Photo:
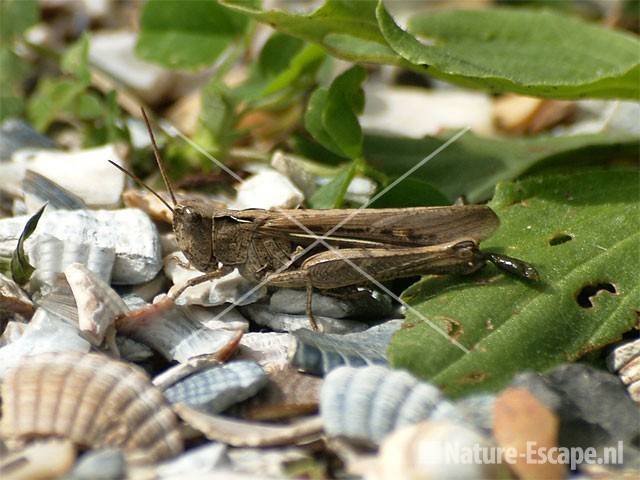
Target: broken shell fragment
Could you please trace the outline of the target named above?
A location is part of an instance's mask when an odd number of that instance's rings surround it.
[[[304,328],[308,329],[311,325],[308,315],[291,315],[272,311],[269,306],[261,304],[243,306],[242,312],[247,314],[249,318],[259,325],[268,327],[275,331],[286,332],[292,332]],[[368,326],[361,322],[345,319],[340,319],[314,315],[315,320],[320,332],[327,333],[348,333],[365,330]]]
[[[76,457],[76,450],[70,440],[58,439],[48,439],[34,442],[16,451],[0,456],[0,477],[4,480],[42,480],[61,477],[70,470]]]
[[[106,283],[82,264],[73,263],[63,271],[76,300],[78,315],[78,324],[81,331],[97,346],[101,345],[107,332],[111,328],[114,336],[116,331],[111,327],[116,319],[127,312],[128,308],[118,294]]]
[[[45,211],[40,220],[34,233],[26,242],[26,250],[31,260],[31,246],[37,243],[43,234],[49,235],[65,243],[85,244],[97,249],[113,249],[115,253],[111,283],[128,285],[142,283],[153,279],[161,268],[160,241],[156,227],[147,215],[136,209],[102,210]],[[0,220],[0,255],[10,256],[15,248],[19,237],[29,217],[23,216]]]
[[[387,365],[386,351],[393,335],[401,326],[403,320],[392,320],[361,332],[342,334],[322,334],[306,329],[301,329],[292,333],[293,340],[290,346],[290,361],[291,365],[303,371],[317,375],[323,375],[340,366],[344,365],[355,367],[377,364]]]
[[[236,269],[229,274],[217,279],[208,281],[189,288],[175,301],[179,304],[185,304],[207,306],[216,306],[225,303],[232,303],[236,305],[244,305],[255,302],[265,295],[268,289],[264,286],[257,288],[255,284],[243,278]],[[171,279],[174,285],[169,291],[169,295],[189,280],[202,275],[202,272],[190,267],[186,258],[182,252],[174,252],[164,258],[164,270],[167,277]]]
[[[24,333],[28,327],[28,323],[17,321],[8,321],[8,322],[4,330],[0,336],[0,348],[10,344],[18,340]]]
[[[174,415],[164,399],[161,392],[152,385],[144,372],[138,368],[100,354],[59,353],[31,356],[9,371],[2,385],[3,415],[0,424],[0,434],[3,438],[18,440],[36,437],[60,437],[67,438],[79,446],[94,448],[110,446],[123,448],[133,461],[148,462],[173,456],[182,450],[182,438]]]
[[[607,365],[610,371],[617,374],[622,382],[626,385],[630,396],[636,403],[640,403],[640,339],[624,342],[617,345],[612,351],[607,358]]]
[[[253,396],[269,381],[266,374],[257,363],[248,361],[237,361],[221,365],[213,365],[206,369],[192,374],[165,389],[164,392],[165,396],[170,403],[182,403],[199,410],[211,413],[218,413],[226,410],[229,406]]]
[[[292,337],[290,333],[264,332],[251,332],[243,335],[240,344],[239,353],[237,358],[256,361],[259,364],[268,372],[283,369],[289,364],[289,357],[288,352]]]
[[[213,355],[218,360],[222,361],[229,357],[235,350],[242,336],[242,331],[234,331],[223,329],[213,330],[192,319],[188,318],[178,306],[166,295],[161,295],[156,298],[153,304],[129,312],[117,321],[117,330],[149,346],[160,353],[169,360],[175,360],[181,363],[187,361],[193,357],[206,354]]]
[[[0,316],[9,312],[15,314],[21,315],[27,319],[33,315],[34,307],[30,299],[24,291],[10,278],[0,273]]]
[[[447,401],[443,401],[439,403],[429,420],[434,421],[445,421],[465,426],[474,428],[479,432],[489,437],[491,436],[493,427],[494,411],[496,396],[489,394],[476,394],[464,398],[454,403]]]
[[[378,445],[387,434],[400,427],[416,423],[429,417],[438,403],[444,399],[436,387],[420,381],[405,371],[392,370],[381,366],[370,366],[362,368],[339,367],[327,375],[321,391],[320,409],[326,433],[331,436],[342,436],[359,443]]]
[[[105,449],[92,450],[82,455],[73,468],[65,478],[68,480],[112,480],[126,478],[127,470],[126,458],[122,450],[115,448],[103,448]]]
[[[207,414],[182,404],[175,404],[173,408],[177,415],[185,421],[188,425],[201,432],[210,440],[219,441],[236,447],[260,447],[286,445],[311,441],[318,438],[322,431],[322,420],[319,416],[309,417],[291,424],[282,425],[253,422],[232,419],[224,416]]]
[[[251,208],[283,208],[287,209],[296,208],[304,201],[304,196],[300,190],[284,175],[274,170],[269,169],[265,169],[243,181],[237,188],[237,195],[235,201],[230,204],[230,208],[241,210]]]
[[[219,472],[225,468],[230,467],[230,463],[227,454],[228,447],[222,443],[214,442],[210,442],[201,446],[191,449],[178,457],[169,461],[164,462],[157,467],[157,474],[159,479],[170,478],[176,479],[179,478],[193,478],[194,476],[203,475],[214,472]]]

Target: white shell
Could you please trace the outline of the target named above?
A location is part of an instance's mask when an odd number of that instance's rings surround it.
[[[99,354],[58,353],[32,356],[9,371],[2,385],[3,413],[0,425],[0,434],[5,438],[18,440],[38,436],[67,438],[77,444],[94,448],[109,446],[120,446],[136,460],[151,461],[172,456],[182,451],[182,438],[174,415],[159,390],[154,387],[141,369]]]
[[[321,391],[320,408],[326,432],[329,436],[341,436],[361,443],[378,444],[389,433],[400,427],[416,423],[429,417],[438,403],[444,399],[436,387],[420,381],[405,371],[394,370],[380,366],[371,366],[362,368],[341,367],[332,371],[326,378]]]
[[[2,451],[0,457],[0,475],[3,480],[44,480],[54,478],[60,478],[70,470],[76,457],[76,449],[70,441],[61,439],[50,439],[32,442],[23,448],[5,455]]]
[[[81,337],[77,328],[51,313],[39,307],[21,337],[0,349],[0,381],[8,370],[19,363],[24,357],[41,353],[56,352],[88,352],[91,347],[90,343]]]
[[[21,338],[24,333],[28,327],[29,324],[27,323],[16,321],[9,321],[6,326],[4,331],[0,337],[0,348],[1,348],[14,342]]]
[[[110,282],[113,266],[115,262],[115,253],[113,249],[97,247],[93,244],[81,243],[76,243],[72,241],[64,241],[47,234],[41,234],[34,243],[30,244],[27,252],[30,262],[34,266],[35,270],[30,281],[33,287],[39,289],[40,293],[44,294],[53,289],[60,275],[70,265],[74,263],[80,263],[85,265],[106,283]]]
[[[490,441],[476,432],[461,425],[443,422],[425,422],[402,428],[387,437],[381,446],[375,473],[378,480],[394,480],[402,478],[419,480],[440,479],[509,478],[506,466],[498,464],[455,461],[455,457],[451,455],[451,451],[458,452],[461,457],[467,452],[482,449],[496,448]]]
[[[259,325],[266,326],[276,331],[292,332],[304,328],[308,329],[313,328],[307,315],[294,315],[277,312],[273,312],[269,306],[261,304],[255,304],[243,307],[242,311],[252,320]],[[314,315],[319,331],[323,333],[334,333],[338,334],[362,331],[366,329],[367,325],[359,321],[344,319],[339,319]]]
[[[266,332],[251,332],[243,335],[240,344],[239,352],[237,358],[242,359],[254,360],[268,372],[285,368],[289,362],[289,346],[292,340],[292,335],[288,333]]]
[[[14,154],[12,158],[13,162],[41,175],[81,198],[89,206],[95,208],[117,208],[120,204],[120,198],[125,186],[125,174],[108,163],[108,159],[124,167],[124,161],[114,145],[110,144],[94,148],[72,152],[49,150],[22,150]]]
[[[22,289],[10,278],[0,273],[0,315],[7,313],[12,313],[21,315],[28,318],[33,314],[34,308],[32,301]]]
[[[248,320],[244,318],[237,308],[233,308],[229,305],[222,305],[215,307],[204,307],[193,305],[185,305],[178,308],[189,318],[200,323],[206,327],[214,330],[218,329],[237,330],[241,330],[245,332],[249,330],[249,324]]]
[[[237,188],[237,195],[235,201],[231,203],[229,207],[233,209],[261,208],[265,209],[274,208],[279,208],[290,209],[297,208],[304,200],[304,195],[288,178],[275,170],[265,169],[250,177],[241,183]]]
[[[159,236],[155,226],[146,214],[136,209],[100,210],[49,211],[45,210],[34,233],[26,242],[26,252],[30,252],[31,245],[37,243],[40,236],[46,234],[65,242],[76,244],[90,244],[91,248],[110,249],[115,250],[115,261],[110,282],[118,284],[133,284],[142,283],[153,279],[161,268],[160,245]],[[18,239],[29,217],[23,216],[0,220],[0,255],[10,256],[17,244]]]
[[[117,330],[151,347],[170,360],[175,360],[182,363],[187,361],[192,357],[205,354],[219,356],[218,360],[224,360],[235,350],[242,335],[242,331],[234,331],[223,329],[213,330],[205,327],[200,323],[185,316],[181,309],[176,306],[170,298],[165,295],[160,295],[155,300],[153,304],[130,312],[124,317],[118,321]]]
[[[81,331],[97,346],[101,345],[108,329],[110,329],[117,318],[127,312],[128,308],[118,294],[106,283],[82,264],[74,263],[65,269],[64,273],[75,298],[78,311],[78,324]]]
[[[165,478],[192,478],[198,475],[205,475],[214,471],[218,472],[226,467],[230,467],[230,463],[227,453],[228,447],[222,443],[214,442],[210,442],[200,446],[189,450],[173,460],[162,463],[157,468],[157,474],[160,479]]]
[[[245,305],[256,301],[266,295],[267,289],[264,285],[256,289],[256,285],[243,278],[238,271],[234,271],[218,279],[208,281],[189,288],[175,301],[179,304],[185,304],[207,306],[215,306],[227,303],[232,303],[236,305]],[[167,277],[171,279],[174,285],[169,291],[170,294],[190,279],[200,276],[202,272],[187,266],[188,261],[182,252],[173,252],[164,258],[164,270]]]
[[[607,358],[607,365],[610,371],[617,373],[621,380],[626,386],[630,396],[636,403],[640,403],[640,338],[632,341],[622,342],[616,346]]]

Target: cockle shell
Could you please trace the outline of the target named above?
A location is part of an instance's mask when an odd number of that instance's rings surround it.
[[[27,358],[8,373],[2,385],[3,414],[0,423],[0,437],[21,440],[36,437],[64,437],[81,446],[95,448],[118,446],[131,455],[132,460],[146,462],[173,456],[182,450],[182,438],[174,415],[158,389],[154,387],[141,369],[100,354],[59,353],[38,355]]]
[[[209,368],[192,374],[165,389],[164,394],[168,401],[172,403],[182,403],[199,410],[214,413],[218,413],[223,411],[233,404],[246,399],[256,394],[268,381],[266,374],[257,363],[248,361],[236,361],[221,365],[213,365]]]
[[[321,392],[320,409],[326,433],[331,436],[341,436],[359,442],[376,445],[390,432],[402,426],[416,423],[429,417],[438,403],[444,399],[436,387],[420,381],[405,371],[394,370],[380,366],[370,366],[362,368],[341,367],[334,370],[326,377]]]
[[[609,355],[607,359],[607,365],[610,371],[617,373],[623,383],[627,386],[627,390],[634,401],[640,404],[640,339],[624,342],[615,347]]]
[[[386,351],[392,336],[401,326],[403,320],[392,320],[360,332],[344,334],[322,334],[306,329],[301,329],[292,333],[294,339],[290,346],[290,361],[291,365],[303,371],[318,375],[324,375],[335,368],[344,365],[355,367],[377,364],[387,365]]]

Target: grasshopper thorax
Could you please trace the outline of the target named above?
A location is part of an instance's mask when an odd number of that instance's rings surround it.
[[[208,208],[199,202],[188,202],[186,203],[177,205],[174,209],[173,218],[173,229],[175,233],[177,244],[192,265],[197,269],[203,272],[209,272],[215,270],[218,266],[218,262],[214,255],[212,241],[212,218]]]

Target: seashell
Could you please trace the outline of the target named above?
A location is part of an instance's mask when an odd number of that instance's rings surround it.
[[[236,358],[256,361],[261,366],[268,372],[283,369],[289,364],[289,357],[288,353],[292,335],[288,333],[265,332],[263,333],[251,332],[243,335],[240,343],[239,354]]]
[[[307,315],[293,315],[276,312],[271,311],[268,306],[259,304],[244,306],[241,311],[246,314],[250,319],[259,325],[265,326],[277,331],[291,332],[305,328],[309,328],[311,324]],[[348,333],[365,330],[367,325],[358,321],[343,319],[338,319],[313,315],[321,333]]]
[[[230,466],[230,462],[227,453],[228,447],[222,443],[214,442],[210,442],[190,450],[176,458],[158,465],[156,473],[159,478],[176,478],[183,477],[192,478],[199,475],[205,475],[212,472],[219,472]]]
[[[33,315],[34,309],[33,303],[24,291],[10,278],[0,273],[0,311],[0,315],[7,313],[11,313],[20,315],[28,319]]]
[[[296,208],[301,205],[304,200],[304,196],[300,190],[285,176],[275,170],[265,169],[244,180],[236,189],[237,193],[235,200],[229,206],[229,208],[236,209],[259,208],[268,209],[273,207],[286,208]]]
[[[153,378],[152,383],[157,387],[163,390],[185,378],[197,372],[203,371],[216,365],[221,365],[220,361],[216,359],[214,355],[202,355],[194,357],[183,363],[179,363],[167,369]]]
[[[321,391],[320,409],[326,432],[329,436],[341,436],[360,443],[378,445],[387,434],[400,427],[416,423],[429,417],[438,403],[444,399],[436,387],[420,381],[405,371],[393,370],[378,365],[361,368],[341,367],[334,370],[327,375]]]
[[[55,142],[49,138],[41,134],[34,129],[27,123],[19,119],[10,118],[3,121],[0,127],[0,162],[7,162],[15,152],[27,148],[44,148],[51,149],[56,148]]]
[[[116,347],[122,359],[131,362],[142,362],[151,358],[154,354],[152,350],[145,345],[130,338],[120,335],[116,335],[115,342],[116,340]]]
[[[223,411],[233,404],[246,399],[254,395],[268,382],[268,378],[263,370],[257,363],[248,361],[236,361],[221,365],[214,365],[204,370],[192,374],[165,389],[164,394],[167,400],[172,404],[181,403],[201,411],[212,413],[218,413]]]
[[[207,306],[215,306],[231,302],[235,305],[244,305],[255,302],[267,294],[267,288],[263,286],[258,287],[253,283],[243,278],[238,271],[234,270],[233,272],[220,278],[201,283],[186,290],[177,300],[177,304],[183,304]],[[172,281],[174,285],[169,291],[170,294],[189,280],[202,275],[202,272],[187,266],[188,262],[182,252],[174,252],[164,258],[164,272]]]
[[[76,449],[70,441],[62,439],[51,439],[33,442],[14,452],[0,456],[0,477],[4,480],[42,480],[61,477],[71,469],[76,457]]]
[[[125,287],[120,287],[118,291],[122,297],[129,295],[134,295],[142,299],[146,302],[152,302],[155,297],[160,294],[167,291],[170,283],[162,271],[150,281],[136,285]]]
[[[466,397],[454,403],[447,401],[440,402],[429,419],[431,421],[444,421],[474,428],[480,433],[488,437],[492,434],[494,414],[494,408],[496,396],[489,394],[478,394]]]
[[[58,352],[88,352],[91,347],[90,343],[79,335],[81,334],[76,327],[66,322],[57,316],[39,307],[20,338],[0,349],[0,381],[8,370],[18,364],[24,357],[41,353]]]
[[[127,466],[125,456],[121,449],[113,448],[106,448],[87,452],[77,461],[73,468],[65,478],[67,480],[116,480],[125,478],[127,473]]]
[[[319,438],[322,431],[322,420],[319,416],[309,417],[291,424],[278,425],[237,420],[222,416],[208,414],[179,403],[173,406],[174,412],[191,427],[203,433],[209,440],[218,441],[236,447],[261,447],[285,445],[300,442],[307,442]]]
[[[490,441],[473,430],[454,423],[428,421],[402,428],[389,435],[382,443],[375,468],[376,478],[383,480],[395,480],[399,478],[414,479],[459,478],[477,479],[510,478],[508,468],[500,462],[473,462],[465,457],[465,452],[482,450],[487,451],[496,446]],[[452,447],[461,457],[457,463],[455,453],[452,457]]]
[[[183,311],[166,295],[156,297],[154,303],[130,312],[117,321],[117,330],[126,335],[149,346],[160,353],[169,360],[175,360],[181,363],[186,361],[195,356],[208,354],[214,356],[218,360],[223,361],[231,355],[237,346],[242,336],[242,331],[232,331],[223,329],[213,330],[208,328],[184,315]]]
[[[305,198],[311,198],[317,187],[315,181],[315,177],[309,170],[305,169],[304,164],[299,157],[286,153],[280,150],[276,150],[272,155],[270,165],[277,171],[289,179],[303,194]]]
[[[98,247],[92,244],[80,243],[75,243],[71,241],[64,241],[46,234],[41,234],[35,243],[31,244],[27,252],[31,263],[35,268],[30,284],[41,291],[42,296],[53,289],[60,276],[68,266],[74,263],[80,263],[85,265],[106,283],[110,282],[113,266],[115,262],[115,253],[113,249]]]
[[[92,343],[97,346],[101,345],[108,330],[112,329],[112,334],[115,335],[113,324],[116,319],[128,311],[128,307],[116,292],[106,283],[81,263],[73,263],[63,271],[73,293],[77,306],[79,328]]]
[[[0,337],[0,348],[10,344],[20,339],[28,327],[29,324],[23,322],[15,321],[9,321],[6,326],[3,333]]]
[[[32,214],[41,208],[44,204],[48,204],[49,209],[75,210],[88,208],[82,199],[44,176],[30,170],[27,170],[22,181],[22,190],[27,213]]]
[[[291,365],[303,371],[318,375],[323,375],[336,368],[343,365],[355,367],[377,364],[387,365],[386,350],[393,335],[401,326],[403,320],[392,320],[368,329],[362,332],[342,334],[321,334],[305,329],[301,329],[293,332],[293,340],[290,347],[290,361]]]
[[[135,209],[123,209],[121,210],[101,210],[45,211],[34,234],[26,241],[26,250],[31,261],[31,246],[39,242],[39,237],[45,234],[56,238],[64,243],[91,245],[90,249],[113,249],[115,253],[111,282],[117,284],[139,284],[153,279],[161,268],[160,246],[159,237],[156,227],[144,213]],[[23,216],[0,220],[0,256],[10,256],[29,217]],[[80,260],[76,258],[63,266]],[[89,267],[93,272],[98,273],[96,269]]]
[[[623,342],[617,345],[611,352],[607,358],[607,365],[610,371],[618,374],[621,380],[626,386],[630,396],[635,402],[640,403],[640,338],[632,341]]]
[[[206,327],[214,330],[218,329],[239,330],[246,332],[249,328],[249,324],[248,320],[244,318],[237,308],[232,308],[228,305],[222,305],[215,307],[202,307],[193,305],[178,306],[185,316],[201,324]]]
[[[353,317],[366,318],[370,320],[388,317],[392,312],[392,306],[391,299],[386,296],[373,297],[370,291],[360,290],[351,295],[340,297],[319,294],[314,292],[312,296],[312,309],[315,316],[324,316],[334,318],[342,318]],[[270,311],[298,315],[306,314],[306,302],[307,296],[305,290],[285,289],[279,289],[274,292],[269,301]]]
[[[291,466],[297,463],[309,464],[314,461],[312,452],[307,449],[299,447],[282,447],[278,448],[261,449],[253,448],[234,448],[228,450],[228,457],[234,471],[246,473],[252,475],[252,478],[276,478],[283,479],[292,477]],[[301,472],[293,474],[299,478],[314,478],[308,477]],[[327,478],[321,476],[317,478]]]
[[[105,160],[109,159],[124,167],[124,162],[118,148],[111,144],[98,147],[71,152],[54,150],[21,150],[12,156],[13,163],[23,166],[23,175],[27,169],[38,174],[71,193],[74,197],[94,208],[117,208],[120,204],[120,198],[125,186],[125,174],[112,166]]]
[[[276,420],[316,413],[318,408],[320,392],[320,388],[323,382],[321,378],[303,374],[292,368],[287,368],[269,373],[269,382],[258,394],[233,408],[233,412],[249,420],[262,421]]]
[[[3,414],[0,424],[1,437],[12,439],[23,439],[35,437],[64,437],[81,446],[95,448],[110,447],[121,447],[135,461],[154,461],[172,456],[182,451],[182,439],[175,417],[159,391],[150,383],[145,373],[137,367],[97,354],[58,353],[32,356],[11,370],[2,384]]]

